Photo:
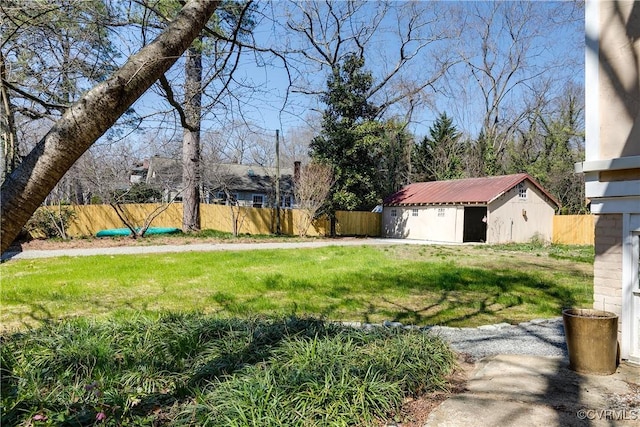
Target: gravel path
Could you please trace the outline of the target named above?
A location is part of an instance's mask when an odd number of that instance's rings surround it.
[[[536,319],[516,325],[505,323],[490,325],[486,325],[474,328],[464,328],[441,326],[430,326],[424,327],[405,325],[399,322],[385,321],[381,326],[423,330],[441,337],[450,344],[455,351],[468,354],[472,359],[477,360],[488,356],[509,354],[514,355],[547,356],[568,357],[567,349],[565,341],[563,321],[561,317],[545,319]],[[368,329],[380,327],[380,324],[374,324],[355,322],[339,322],[343,325]]]
[[[175,245],[103,247],[91,248],[76,248],[17,251],[9,250],[1,255],[2,262],[12,259],[32,259],[68,256],[72,257],[83,256],[110,255],[145,254],[166,253],[191,252],[226,251],[263,250],[302,248],[317,248],[331,246],[394,245],[398,244],[407,245],[428,245],[439,244],[443,242],[437,242],[402,239],[374,238],[336,239],[318,240],[307,242],[269,242],[247,243],[202,243]],[[468,244],[453,244],[447,243],[447,245],[470,245]]]
[[[503,324],[481,326],[477,328],[459,328],[436,326],[429,328],[431,332],[440,336],[450,343],[454,350],[471,355],[475,360],[488,356],[500,354],[511,354],[541,356],[567,356],[567,350],[564,335],[562,317],[549,319],[537,319],[517,325]]]

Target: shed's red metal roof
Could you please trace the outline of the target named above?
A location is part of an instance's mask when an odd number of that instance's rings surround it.
[[[523,181],[528,180],[554,203],[559,206],[558,201],[530,176],[524,173],[519,174],[443,181],[423,182],[410,184],[385,199],[383,205],[415,205],[438,204],[488,204]]]

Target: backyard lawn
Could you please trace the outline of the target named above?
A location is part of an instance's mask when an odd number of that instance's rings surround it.
[[[592,305],[592,247],[522,246],[427,246],[399,245],[384,247],[341,247],[243,252],[220,252],[82,257],[9,261],[0,265],[2,310],[0,319],[4,331],[18,329],[50,320],[81,316],[128,316],[130,312],[195,312],[225,317],[264,315],[311,315],[331,320],[379,323],[385,320],[399,321],[405,324],[467,326],[504,322],[516,323],[534,318],[559,316],[563,307]]]
[[[8,426],[124,426],[299,426],[351,425],[378,426],[398,421],[408,426],[423,425],[429,410],[452,389],[457,357],[440,337],[415,329],[375,327],[353,328],[331,321],[381,322],[388,319],[416,325],[441,324],[464,326],[558,316],[562,307],[591,305],[593,248],[528,245],[443,247],[401,245],[384,247],[329,247],[318,249],[84,257],[11,261],[0,265],[2,277],[1,391],[0,422]]]

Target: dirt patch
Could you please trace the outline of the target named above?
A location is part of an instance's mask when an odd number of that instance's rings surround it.
[[[248,236],[243,236],[228,239],[211,237],[201,237],[185,235],[153,235],[145,237],[134,239],[130,237],[113,237],[101,238],[91,237],[65,240],[57,239],[35,239],[14,244],[9,250],[16,252],[34,250],[82,249],[115,247],[132,246],[151,246],[174,245],[205,244],[228,243],[252,243],[269,241],[274,242],[281,241],[285,242],[306,241],[313,240],[309,238],[304,239],[295,237],[280,237],[274,236],[267,239]],[[342,240],[351,238],[340,238]],[[314,239],[317,240],[326,240],[324,239]]]
[[[175,237],[159,237],[136,239],[128,237],[98,238],[70,239],[68,240],[46,239],[36,239],[20,243],[12,247],[12,249],[18,249],[22,251],[35,250],[79,249],[112,247],[133,246],[166,245],[170,244],[175,245],[189,244],[195,241],[202,243],[209,243],[206,239],[202,239]],[[216,239],[211,239],[213,243]]]

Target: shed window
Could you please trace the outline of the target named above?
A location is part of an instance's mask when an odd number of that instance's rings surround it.
[[[418,215],[418,211],[419,213],[418,209],[412,209],[412,215],[413,217],[417,217]]]
[[[445,209],[443,208],[438,208],[437,215],[439,217],[444,217],[445,215]]]
[[[525,185],[522,182],[518,184],[518,187],[519,199],[523,200],[527,199],[527,189]]]
[[[393,217],[397,217],[397,211],[396,209],[392,209],[390,213],[390,216]]]

